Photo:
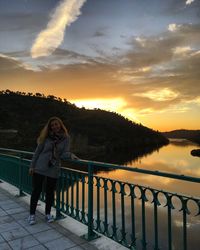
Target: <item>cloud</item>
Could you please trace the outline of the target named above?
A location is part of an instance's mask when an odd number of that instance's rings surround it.
[[[173,24],[169,24],[168,26],[168,30],[172,32],[177,31],[181,26],[182,25],[178,25],[174,23]]]
[[[177,47],[173,49],[175,55],[184,55],[192,50],[190,46],[186,46],[184,47]]]
[[[14,57],[3,54],[0,54],[0,73],[2,72],[6,72],[20,71],[33,70],[32,66],[26,63],[22,62],[16,58]]]
[[[78,17],[81,13],[80,10],[83,5],[86,1],[87,0],[62,0],[55,10],[51,17],[46,29],[40,32],[35,41],[31,49],[31,54],[32,58],[36,58],[44,56],[47,56],[53,53],[53,52],[62,42],[64,38],[64,36],[65,28],[75,21],[76,21]]]
[[[145,46],[146,39],[140,37],[136,37],[135,39],[142,47],[146,47]]]
[[[171,110],[174,114],[176,111],[185,112],[190,109],[188,101],[194,100],[198,100],[200,91],[199,79],[200,75],[199,69],[200,65],[200,49],[199,45],[200,39],[200,25],[196,24],[183,24],[179,25],[175,24],[171,26],[171,30],[161,33],[155,36],[151,36],[133,37],[132,42],[128,42],[131,47],[127,54],[124,55],[123,59],[123,63],[118,71],[114,75],[115,79],[121,80],[129,91],[123,90],[129,107],[132,107],[139,112],[150,113],[157,111],[164,111]],[[181,105],[186,102],[185,106]]]
[[[180,21],[179,17],[184,17],[186,21],[187,20],[192,20],[189,18],[193,17],[192,21],[193,20],[194,20],[198,22],[199,18],[200,10],[200,1],[190,0],[175,0],[177,1],[170,0],[172,1],[167,1],[168,3],[162,14],[165,15],[166,15],[172,19],[170,20],[173,20],[177,18],[177,16]]]
[[[146,93],[141,93],[139,96],[147,97],[153,100],[161,102],[164,101],[172,100],[176,98],[178,95],[178,93],[176,93],[168,88],[164,88],[164,89],[157,90],[153,90],[145,92]],[[132,94],[136,96],[139,94]]]
[[[174,24],[171,29],[177,31],[175,32],[168,31],[154,36],[133,37],[132,41],[129,43],[130,49],[127,53],[123,58],[123,63],[122,67],[131,69],[130,74],[134,73],[134,77],[136,72],[139,73],[138,70],[140,68],[146,68],[150,67],[153,73],[159,72],[158,68],[163,67],[166,71],[169,67],[171,68],[176,66],[172,64],[177,60],[174,54],[179,54],[188,52],[195,53],[199,52],[200,32],[200,25],[178,25],[179,29],[174,28],[178,26]]]
[[[199,110],[200,86],[199,82],[200,76],[200,49],[199,45],[200,37],[200,25],[193,25],[183,24],[174,32],[168,31],[152,36],[133,37],[129,45],[129,50],[118,55],[108,57],[107,54],[102,53],[100,58],[94,58],[68,50],[58,48],[51,54],[50,61],[55,63],[53,66],[49,64],[47,58],[41,58],[34,62],[39,63],[40,71],[36,72],[31,71],[24,68],[23,64],[19,59],[15,60],[11,58],[1,58],[4,62],[4,70],[7,62],[7,75],[0,70],[1,87],[9,89],[13,82],[18,86],[17,90],[29,91],[34,92],[35,88],[39,92],[46,94],[51,94],[72,100],[77,99],[81,100],[103,98],[108,100],[108,106],[111,99],[123,100],[123,107],[120,106],[120,113],[132,118],[135,121],[158,114],[163,115],[163,119],[167,119],[167,114],[173,115],[177,117],[181,114],[185,116]],[[158,117],[150,121],[156,124]],[[180,118],[177,122],[181,125],[182,120]],[[19,55],[13,52],[10,56]]]

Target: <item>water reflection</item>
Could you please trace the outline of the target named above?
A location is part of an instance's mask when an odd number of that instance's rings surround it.
[[[197,177],[200,177],[200,158],[198,158],[191,156],[190,151],[196,146],[194,143],[184,140],[174,140],[167,145],[152,153],[139,158],[140,159],[134,159],[126,165],[132,167],[136,167],[151,170],[157,170],[162,172],[166,172]],[[178,180],[160,177],[151,175],[147,175],[134,172],[127,173],[127,171],[119,170],[114,170],[112,171],[99,173],[99,175],[105,177],[142,185],[149,186],[154,187],[152,188],[162,189],[173,192],[182,192],[180,193],[196,196],[200,196],[199,184],[195,183],[191,183]],[[185,145],[183,148],[183,143]]]
[[[152,154],[154,152],[159,152],[160,148],[165,147],[163,146],[155,146],[155,145],[151,147],[139,148],[134,148],[133,150],[121,153],[120,152],[116,153],[109,153],[97,156],[93,159],[89,159],[92,160],[110,163],[114,164],[123,165],[131,165],[129,164],[133,161],[138,161],[142,158]]]
[[[94,225],[96,228],[99,220],[100,224],[99,228],[103,233],[105,229],[107,235],[113,235],[113,193],[112,182],[102,178],[95,177],[94,180]],[[124,227],[126,234],[126,238],[128,242],[131,242],[132,233],[133,209],[130,196],[131,190],[129,185],[125,185],[124,190],[124,201],[122,201],[121,187],[118,181],[115,186],[116,190],[115,195],[115,216],[118,239],[122,239],[123,226],[122,217],[122,204],[123,202],[125,210],[124,223]],[[171,216],[172,216],[171,224],[172,232],[172,242],[173,248],[171,249],[178,250],[183,249],[183,212],[181,211],[182,205],[182,201],[180,197],[174,196],[172,200]],[[160,192],[158,195],[157,211],[158,221],[158,227],[159,249],[168,250],[168,212],[167,199],[164,192]],[[188,250],[198,250],[199,245],[200,243],[199,238],[200,220],[199,216],[194,217],[199,212],[198,204],[190,199],[187,206],[190,213],[187,217]],[[146,241],[149,243],[145,249],[154,249],[154,218],[155,214],[153,194],[151,188],[144,192],[146,193],[145,209],[146,231]],[[137,241],[137,250],[143,249],[141,244],[142,234],[142,201],[140,198],[142,189],[135,187],[134,196],[134,224]],[[67,196],[68,204],[70,211],[73,211],[74,216],[76,213],[74,207],[77,195],[79,198],[79,204],[82,204],[82,191],[83,183],[81,183],[81,178],[73,178],[69,175],[70,184]],[[87,206],[88,198],[88,193],[87,176],[85,182],[84,194],[85,206],[84,210],[87,215],[88,212]],[[96,184],[98,179],[99,178],[99,182],[100,186]],[[106,225],[108,225],[108,232],[107,232]],[[78,187],[79,192],[76,191]],[[100,188],[98,193],[98,187]]]
[[[126,164],[131,167],[135,167],[172,173],[200,177],[200,158],[191,157],[190,151],[197,145],[186,140],[172,140],[169,145],[163,147],[158,150],[154,151],[150,154],[134,159]],[[107,178],[118,180],[125,182],[137,184],[144,186],[149,186],[156,189],[174,193],[185,194],[189,196],[200,197],[200,191],[199,184],[167,178],[160,177],[151,175],[147,175],[134,172],[129,172],[121,170],[114,170],[107,172],[101,172],[97,175]],[[183,249],[182,245],[182,215],[179,211],[181,208],[179,203],[175,202],[175,209],[173,212],[172,226],[173,236],[175,240],[173,243],[173,249]],[[190,243],[189,249],[195,250],[199,249],[200,239],[199,241],[200,221],[199,216],[195,217],[188,217],[188,240]],[[167,249],[167,213],[166,208],[163,207],[159,209],[159,242],[162,249]],[[151,243],[154,236],[153,235],[153,208],[150,202],[146,209],[147,223],[147,235]],[[137,236],[141,239],[141,205],[138,200],[136,208],[136,221],[138,221],[136,225]],[[126,222],[131,221],[131,211],[130,206],[126,203]],[[153,249],[153,243],[149,244],[148,249]],[[120,201],[118,207],[118,216],[120,216]],[[131,232],[130,224],[127,224],[127,230]],[[191,207],[191,210],[198,210],[198,208]]]
[[[169,145],[163,147],[158,150],[136,158],[129,162],[128,166],[173,173],[200,177],[200,158],[191,157],[190,152],[196,145],[192,143],[178,140],[175,143],[174,139]],[[97,176],[119,181],[136,184],[169,192],[199,197],[200,193],[199,184],[183,181],[155,176],[120,170],[111,170],[107,171],[98,169]],[[109,226],[109,234],[112,234],[113,214],[113,209],[112,190],[110,181],[108,181],[108,185],[105,190],[105,184],[102,178],[100,182],[99,205],[99,210],[102,230],[104,230],[105,224],[105,213],[107,213]],[[173,197],[172,201],[174,209],[172,207],[172,239],[173,245],[172,249],[177,250],[183,249],[183,213],[180,211],[182,207],[180,199]],[[199,207],[193,202],[189,200],[188,207],[191,213],[187,218],[188,250],[198,250],[200,243],[199,235],[200,227],[200,216],[194,216],[198,211]],[[159,245],[161,249],[168,249],[168,211],[166,206],[166,197],[161,193],[159,194],[158,219]],[[145,203],[146,232],[148,245],[146,249],[154,249],[154,207],[153,198],[150,189],[146,193],[147,200]],[[140,241],[142,237],[142,202],[140,198],[141,194],[139,188],[136,192],[135,205],[135,229],[137,241],[137,249],[142,249]],[[126,195],[124,197],[125,219],[125,229],[127,233],[127,238],[131,239],[132,229],[132,211],[129,193],[128,184],[125,188]],[[117,193],[115,194],[116,208],[116,224],[119,230],[118,233],[119,238],[121,237],[122,221],[122,203],[119,183],[116,187]],[[94,218],[96,221],[98,212],[97,205],[98,196],[97,186],[94,186]],[[75,204],[76,196],[76,191],[72,198],[71,190],[69,190],[69,200],[73,200],[73,204]],[[80,205],[82,202],[81,193],[82,191],[82,186],[79,182],[79,197]],[[85,205],[87,206],[87,195],[88,190],[86,184],[85,189]],[[85,211],[87,212],[87,207],[85,207]],[[73,188],[76,189],[76,184]]]
[[[196,145],[196,144],[186,139],[177,139],[171,138],[170,140],[170,144],[180,147],[188,147],[189,146],[190,147],[192,145]]]

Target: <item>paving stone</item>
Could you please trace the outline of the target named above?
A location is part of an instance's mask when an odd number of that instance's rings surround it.
[[[19,222],[19,223],[25,227],[26,227],[26,230],[32,234],[33,234],[44,231],[51,229],[51,227],[47,224],[43,222],[44,223],[38,223],[34,225],[29,225],[27,219],[25,222],[24,220]]]
[[[85,250],[83,248],[79,246],[74,246],[76,247],[69,248],[69,250]]]
[[[8,242],[10,246],[11,246],[13,250],[21,250],[29,248],[34,246],[39,245],[39,242],[30,235],[31,236],[28,236],[21,238],[11,241]]]
[[[66,236],[78,245],[86,243],[86,240],[74,234],[70,234],[68,237],[66,234]]]
[[[5,241],[3,237],[0,235],[0,243],[4,242]]]
[[[41,250],[47,249],[51,250],[64,250],[68,249],[75,250],[82,250],[86,249],[91,250],[97,249],[85,241],[84,239],[80,238],[64,227],[57,222],[49,224],[45,222],[43,212],[37,210],[36,215],[37,224],[30,226],[28,223],[29,208],[29,204],[19,198],[14,197],[12,194],[8,193],[0,187],[0,250],[8,250],[6,249],[16,250],[20,249]],[[83,248],[81,244],[85,245]]]
[[[53,229],[49,230],[37,233],[38,234],[34,234],[34,237],[40,241],[41,243],[45,243],[51,241],[62,237],[62,234],[59,233]]]
[[[15,229],[13,229],[6,232],[2,232],[1,234],[6,241],[9,241],[19,238],[26,236],[29,234],[26,230],[21,227]]]
[[[62,227],[56,223],[51,223],[51,228],[54,228],[55,230],[68,237],[69,235],[73,235],[74,234],[67,229],[63,227]]]
[[[1,203],[1,206],[2,208],[7,210],[10,209],[14,208],[18,208],[21,206],[17,203],[15,202],[11,202],[7,204],[8,203],[6,203],[2,205]]]
[[[89,244],[90,243],[84,243],[86,244],[82,244],[81,247],[85,250],[96,250],[99,249],[95,247]],[[106,247],[106,249],[107,249],[107,248]]]
[[[0,207],[4,207],[8,205],[9,206],[11,204],[15,204],[15,202],[9,198],[8,199],[0,201]]]
[[[2,199],[7,197],[2,191],[0,195],[0,201],[1,199],[4,200]]]
[[[7,223],[15,220],[10,216],[6,215],[5,216],[1,216],[0,219],[0,223],[2,224]]]
[[[15,214],[13,214],[10,216],[16,220],[20,220],[29,218],[28,217],[29,213],[28,211],[24,212],[25,211]]]
[[[69,249],[77,244],[74,243],[74,242],[64,237],[63,237],[61,238],[60,238],[56,240],[54,240],[45,244],[46,247],[50,250],[64,250]]]
[[[0,233],[8,231],[19,227],[18,223],[14,222],[8,222],[10,223],[6,223],[0,224]]]
[[[47,248],[42,245],[36,245],[38,246],[34,246],[30,248],[27,249],[29,250],[46,250]],[[56,250],[56,249],[55,248],[55,250]]]
[[[4,210],[0,208],[0,217],[3,216],[7,215],[5,211]]]
[[[0,195],[0,202],[3,201],[10,199],[9,198],[3,195]]]
[[[6,243],[0,243],[0,249],[3,250],[10,250],[11,249],[9,245]]]
[[[14,208],[6,210],[6,213],[11,215],[12,214],[19,213],[25,211],[23,212],[27,211],[22,207],[16,207],[18,208]]]

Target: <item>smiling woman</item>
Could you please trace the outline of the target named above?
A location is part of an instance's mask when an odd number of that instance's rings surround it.
[[[53,222],[53,218],[50,213],[54,198],[54,192],[56,187],[57,179],[59,178],[61,163],[61,159],[78,159],[74,155],[69,152],[69,136],[67,130],[62,121],[62,120],[57,117],[51,117],[45,126],[42,130],[38,139],[38,145],[33,156],[30,167],[29,173],[32,177],[33,188],[30,203],[30,215],[28,219],[30,225],[36,224],[35,215],[36,209],[39,198],[42,191],[42,186],[45,181],[46,204],[45,211],[45,217],[48,222]]]

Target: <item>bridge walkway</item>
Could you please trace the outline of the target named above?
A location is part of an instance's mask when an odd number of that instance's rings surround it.
[[[27,202],[25,202],[23,198],[15,196],[1,187],[2,183],[0,183],[0,249],[3,250],[13,249],[14,250],[24,249],[41,250],[47,249],[58,250],[86,250],[95,250],[99,248],[97,248],[75,234],[69,230],[60,225],[57,221],[53,223],[46,223],[44,220],[44,215],[38,210],[36,214],[37,218],[37,224],[30,226],[27,221],[29,206]],[[30,200],[30,196],[26,198]]]

